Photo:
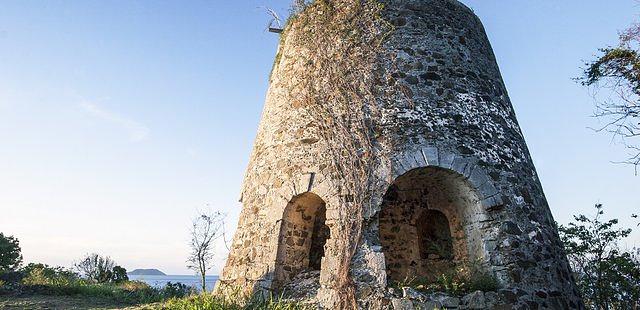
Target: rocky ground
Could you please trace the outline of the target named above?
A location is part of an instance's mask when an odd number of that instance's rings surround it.
[[[405,287],[400,290],[396,289],[390,292],[393,297],[391,301],[393,309],[409,310],[418,309],[491,309],[495,310],[518,309],[568,309],[569,307],[563,303],[563,299],[558,296],[552,296],[543,292],[539,292],[534,296],[530,296],[526,292],[519,290],[515,290],[501,289],[496,292],[488,292],[476,291],[461,297],[452,296],[442,293],[422,293],[408,287]]]
[[[521,290],[502,289],[492,292],[475,291],[463,296],[454,296],[439,292],[425,293],[409,287],[391,288],[386,296],[391,303],[385,307],[396,310],[412,310],[417,309],[421,310],[446,309],[491,309],[496,310],[519,309],[568,309],[567,305],[563,303],[557,294],[550,294],[543,292],[537,292],[534,297]],[[310,271],[301,273],[294,278],[290,284],[284,287],[284,297],[304,304],[316,305],[315,297],[319,288],[319,271]]]
[[[417,291],[411,288],[406,287],[401,290],[396,290],[392,292],[396,297],[392,299],[393,309],[400,309],[404,310],[415,309],[502,309],[499,304],[504,304],[498,294],[494,292],[486,292],[478,291],[468,294],[461,298],[451,296],[441,293],[437,293],[425,294]]]

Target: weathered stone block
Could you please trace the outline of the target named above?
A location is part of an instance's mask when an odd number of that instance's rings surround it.
[[[436,147],[427,147],[423,149],[422,150],[422,154],[427,166],[439,166],[439,155],[438,148]]]
[[[476,291],[472,293],[467,295],[466,295],[462,298],[462,302],[466,307],[468,309],[486,309],[487,307],[484,294],[482,291]]]
[[[413,310],[415,309],[412,301],[407,299],[401,298],[403,299],[398,298],[394,298],[393,300],[392,298],[392,303],[393,309],[398,310]]]

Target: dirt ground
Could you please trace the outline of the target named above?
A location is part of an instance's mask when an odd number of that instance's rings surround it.
[[[138,309],[145,309],[145,307],[132,307],[129,305],[120,304],[111,300],[107,300],[98,298],[67,296],[42,296],[36,295],[23,297],[17,296],[0,296],[0,309],[33,309],[42,310],[40,309],[55,310],[61,309],[68,310],[86,310],[93,309],[97,310],[110,309],[125,309],[129,310]]]

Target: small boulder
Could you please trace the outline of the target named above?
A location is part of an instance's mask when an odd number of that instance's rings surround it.
[[[510,235],[518,235],[522,234],[522,232],[516,223],[515,223],[511,221],[507,221],[502,224],[502,230],[506,233]]]
[[[502,289],[498,291],[500,298],[501,301],[511,304],[513,304],[517,303],[518,299],[518,295],[516,295],[516,293],[510,290],[504,289]]]
[[[420,310],[433,310],[440,309],[443,307],[442,306],[439,302],[435,301],[427,301],[423,302],[414,302],[415,309]]]
[[[425,299],[425,296],[416,290],[410,287],[403,287],[402,289],[403,293],[403,297],[406,298],[413,300],[421,300]]]
[[[458,308],[460,304],[460,299],[455,297],[447,297],[441,300],[441,302],[442,306],[445,308]]]
[[[395,298],[391,301],[394,310],[413,310],[415,309],[413,304],[411,300],[405,299]]]
[[[486,307],[485,296],[483,292],[481,291],[476,291],[467,295],[466,295],[462,298],[462,302],[467,305],[467,309],[485,309]]]
[[[487,307],[487,308],[491,308],[498,304],[499,298],[498,294],[495,292],[485,292],[484,296],[485,298],[485,303]]]

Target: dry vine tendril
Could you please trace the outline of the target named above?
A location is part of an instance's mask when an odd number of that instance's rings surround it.
[[[379,160],[376,154],[380,148],[375,138],[376,128],[375,120],[380,118],[378,103],[382,89],[376,89],[376,78],[380,77],[380,60],[384,39],[392,27],[380,16],[384,6],[376,0],[349,1],[329,0],[319,0],[305,6],[304,10],[291,18],[283,35],[290,47],[295,47],[301,57],[296,60],[301,67],[297,70],[298,78],[289,97],[297,102],[311,121],[320,141],[329,154],[329,176],[339,197],[336,222],[333,228],[336,234],[341,236],[339,245],[337,278],[333,288],[347,293],[340,296],[340,308],[355,307],[355,298],[349,275],[349,266],[360,238],[362,228],[363,210],[372,206],[371,188],[375,183],[374,172]]]

